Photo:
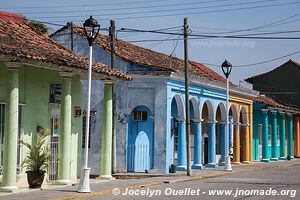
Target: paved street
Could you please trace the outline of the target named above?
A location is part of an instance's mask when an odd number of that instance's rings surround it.
[[[251,165],[233,165],[234,173],[229,174],[224,172],[222,167],[215,169],[193,170],[193,176],[189,177],[184,176],[184,172],[169,176],[138,179],[120,179],[109,181],[103,181],[91,180],[91,188],[92,192],[88,194],[76,193],[77,186],[64,187],[44,186],[43,190],[35,189],[28,192],[28,189],[23,189],[21,193],[0,196],[0,199],[11,200],[53,199],[57,200],[78,199],[103,199],[107,200],[116,199],[149,199],[149,195],[156,199],[235,199],[299,199],[299,194],[295,193],[300,191],[300,159],[296,159],[289,161],[284,161],[267,163],[257,162]],[[113,188],[119,188],[121,193],[126,193],[126,187],[130,189],[130,194],[134,193],[140,195],[112,195]],[[286,189],[289,195],[278,195],[272,196],[267,194],[274,191],[279,192]],[[268,195],[259,196],[250,194],[251,190],[261,190],[258,192],[264,192]],[[210,195],[209,192],[219,192],[219,195]],[[225,189],[227,193],[231,191],[231,195],[224,196]],[[239,194],[245,191],[245,195]],[[165,195],[173,192],[175,194]],[[118,193],[118,189],[113,192]],[[145,193],[143,196],[141,190]],[[182,195],[178,195],[182,192]],[[4,195],[2,192],[0,195]],[[293,198],[290,196],[296,196]]]
[[[233,174],[214,178],[169,184],[165,184],[160,187],[153,187],[149,190],[146,188],[141,189],[146,191],[146,195],[124,195],[125,194],[115,195],[102,196],[101,199],[121,199],[119,200],[128,199],[145,199],[152,194],[150,191],[154,191],[153,196],[156,199],[228,199],[290,199],[295,195],[294,199],[300,199],[300,194],[295,194],[300,192],[300,177],[299,173],[300,169],[300,165],[296,165],[285,168],[287,169],[279,168],[268,170],[262,170],[257,172],[241,173]],[[265,195],[261,196],[257,195],[236,195],[236,191],[249,190],[259,190],[266,192],[275,190],[279,192],[283,190],[288,190],[288,195],[280,195],[271,196]],[[224,189],[233,191],[232,195],[227,196],[221,195],[209,195],[209,190],[213,190],[223,191]],[[200,189],[199,195],[195,194],[193,197],[192,190],[196,191]],[[180,193],[180,190],[183,190],[184,195],[175,195]],[[88,199],[97,199],[100,197],[92,197]],[[190,187],[191,191],[187,191]],[[141,190],[138,191],[141,194]]]

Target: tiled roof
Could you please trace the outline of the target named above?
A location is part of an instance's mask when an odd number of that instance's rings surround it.
[[[279,103],[268,97],[264,95],[259,95],[261,94],[257,95],[258,96],[254,98],[253,101],[265,104],[271,106],[281,108],[287,108],[287,107]]]
[[[263,103],[264,104],[273,108],[273,107],[278,109],[281,110],[290,112],[295,113],[300,113],[300,109],[296,107],[293,107],[287,106],[278,102],[277,102],[274,100],[264,95],[258,94],[260,95],[258,95],[252,100],[255,102]]]
[[[184,60],[174,57],[169,56],[165,54],[153,51],[152,50],[135,45],[118,39],[116,42],[116,47],[115,51],[117,56],[131,63],[140,65],[146,67],[156,68],[162,70],[170,71],[175,72],[184,72]],[[217,73],[212,70],[206,66],[202,64],[193,61],[189,61],[189,71],[193,74],[212,81],[223,82],[224,84],[225,79]],[[109,52],[111,51],[110,44],[110,38],[105,35],[99,34],[95,41],[100,47]],[[73,31],[84,37],[84,33],[83,29],[77,26],[73,25]],[[54,35],[69,28],[70,27],[66,26],[51,35]]]
[[[44,34],[39,34],[29,27],[23,18],[16,14],[5,12],[0,12],[0,56],[9,59],[6,61],[28,63],[40,65],[47,64],[48,67],[50,64],[72,68],[81,69],[87,69],[88,65],[88,60],[85,58],[70,51],[66,49],[56,42]],[[118,71],[110,69],[106,65],[99,63],[93,63],[93,71],[108,76],[112,76],[123,79],[128,80],[132,79],[130,77]]]

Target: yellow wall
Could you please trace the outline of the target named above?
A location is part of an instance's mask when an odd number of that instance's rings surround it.
[[[252,127],[253,123],[253,113],[252,115],[253,101],[250,99],[245,98],[235,95],[231,94],[229,100],[229,109],[233,106],[236,108],[237,112],[237,118],[239,122],[240,116],[240,112],[244,106],[247,116],[247,122],[249,125],[249,130],[250,132],[248,142],[249,140],[249,149],[248,151],[250,162],[252,162],[252,139],[253,131]]]

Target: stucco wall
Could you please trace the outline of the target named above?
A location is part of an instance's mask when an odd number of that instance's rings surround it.
[[[100,81],[93,80],[92,83],[91,108],[91,111],[96,111],[96,115],[91,115],[91,126],[90,145],[88,162],[88,166],[91,167],[91,175],[99,175],[100,170],[101,150],[101,144],[103,107],[103,93],[104,83]],[[126,89],[126,81],[116,81],[116,94],[123,94],[116,97],[116,108],[117,116],[128,112],[124,112],[123,103],[126,99],[126,94],[122,92]],[[88,57],[89,54],[88,43],[86,39],[74,33],[74,52],[82,55]],[[110,66],[110,53],[104,50],[97,45],[93,45],[93,60]],[[71,49],[71,39],[70,30],[66,30],[52,37],[55,40],[62,44],[66,49]],[[128,67],[130,64],[121,60],[117,58],[116,61],[116,67],[119,71],[126,72]],[[83,80],[82,82],[83,98],[83,108],[86,109],[87,97],[87,89],[88,85],[87,81]],[[124,143],[126,136],[122,134],[118,134],[117,143],[117,147]],[[121,126],[116,124],[118,132],[126,133],[126,126]],[[117,150],[117,155],[123,155],[125,152]],[[118,159],[118,169],[120,168],[119,163],[125,163],[125,160],[119,161]]]
[[[220,104],[226,104],[226,95],[225,91],[220,91],[215,89],[202,87],[198,85],[191,83],[190,88],[190,99],[194,97],[197,101],[199,110],[199,113],[195,113],[200,120],[202,118],[203,106],[205,102],[209,102],[213,106],[208,110],[210,119],[208,120],[216,121],[216,115],[217,109]],[[185,89],[183,80],[169,80],[167,84],[167,92],[168,90],[167,99],[167,109],[166,134],[167,138],[166,143],[167,152],[166,159],[167,157],[166,170],[167,174],[172,163],[173,165],[173,158],[174,142],[171,137],[171,102],[175,95],[179,95],[184,106],[185,104],[185,92],[184,94]],[[185,118],[185,108],[183,105],[183,117]],[[220,155],[216,155],[217,163],[220,158]]]
[[[36,132],[37,124],[47,129],[50,128],[50,108],[49,104],[50,98],[50,82],[61,84],[62,80],[60,74],[56,71],[37,68],[29,66],[22,66],[19,70],[19,83],[20,103],[24,104],[24,132],[22,139],[27,142],[33,142],[32,139]],[[81,137],[82,129],[82,117],[76,118],[75,119],[72,113],[72,119],[71,154],[70,173],[71,179],[76,179],[78,174],[77,168],[80,164],[78,157],[80,157],[78,146]],[[72,110],[74,106],[78,106],[82,107],[82,87],[78,76],[74,76],[72,79]],[[5,103],[7,94],[6,89],[7,74],[5,65],[0,65],[0,101]],[[25,158],[27,152],[27,148],[21,147],[22,157]],[[24,175],[20,181],[25,181],[25,177]],[[25,171],[23,170],[23,176]]]

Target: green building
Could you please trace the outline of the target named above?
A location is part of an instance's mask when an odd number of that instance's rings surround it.
[[[55,180],[56,183],[67,184],[76,180],[80,176],[82,141],[82,87],[80,79],[87,79],[87,69],[88,63],[86,59],[67,50],[51,39],[46,35],[38,32],[32,28],[18,15],[4,12],[0,12],[0,133],[0,159],[1,191],[13,192],[18,190],[18,185],[26,181],[26,169],[22,169],[21,164],[27,153],[27,149],[20,144],[20,140],[28,142],[34,143],[33,139],[37,131],[41,127],[50,132],[49,143],[52,158],[46,180],[48,181]],[[117,71],[111,69],[102,64],[94,63],[93,68],[93,79],[100,80],[110,83],[116,79],[124,79],[128,81],[129,77]]]

